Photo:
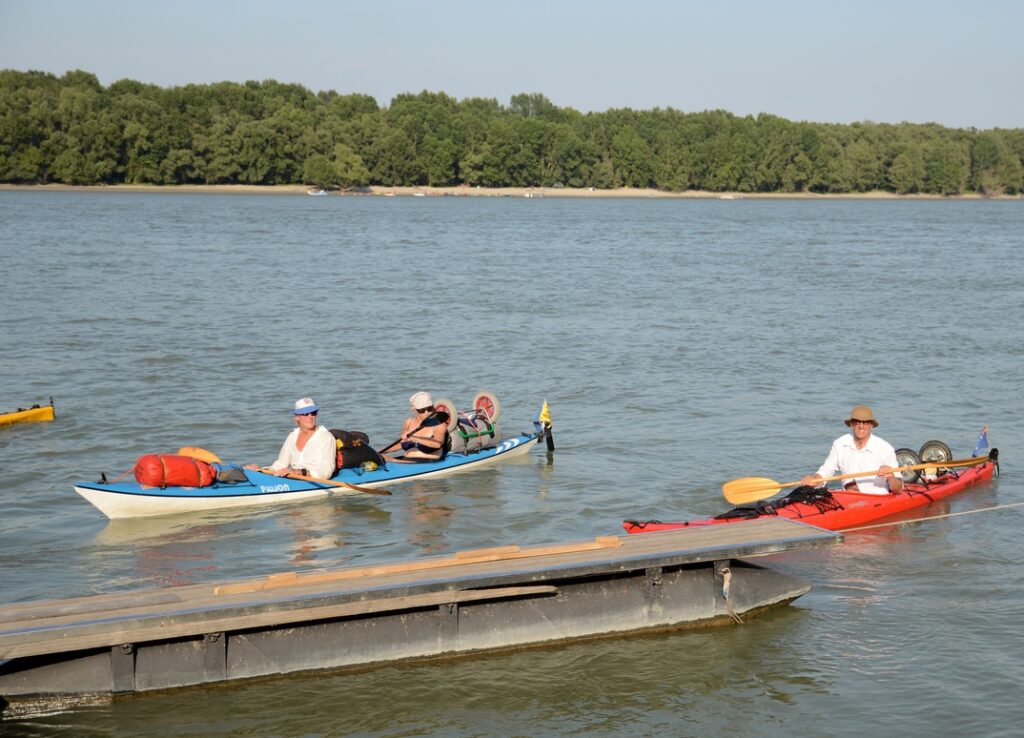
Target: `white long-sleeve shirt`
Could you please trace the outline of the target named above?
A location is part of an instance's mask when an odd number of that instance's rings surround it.
[[[816,473],[823,478],[835,475],[876,470],[883,464],[893,467],[898,467],[894,448],[887,442],[872,433],[863,449],[857,449],[852,434],[847,434],[835,440],[825,461]],[[889,490],[887,480],[876,475],[855,478],[859,492],[867,494],[888,494]],[[842,480],[846,483],[852,480]]]
[[[290,466],[295,469],[307,469],[310,476],[321,478],[330,478],[335,470],[337,449],[335,437],[323,426],[318,425],[313,435],[309,438],[301,452],[297,447],[299,428],[294,429],[288,436],[282,446],[277,458],[270,467],[276,471]]]

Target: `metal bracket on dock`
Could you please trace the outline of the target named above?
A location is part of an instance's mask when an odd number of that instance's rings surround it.
[[[649,608],[661,602],[663,591],[663,571],[662,567],[649,567],[645,571],[644,597]]]
[[[227,637],[225,633],[219,632],[206,633],[203,638],[204,652],[204,677],[207,682],[221,681],[227,678]]]
[[[457,602],[441,604],[438,608],[439,621],[438,624],[438,639],[440,648],[444,651],[453,650],[457,648],[458,635],[459,631],[459,606]]]
[[[732,605],[731,594],[732,574],[731,559],[714,561],[714,568],[715,614],[726,614],[739,625],[744,620],[736,613]]]
[[[111,647],[110,653],[111,659],[112,690],[114,694],[136,692],[136,649],[132,642]]]

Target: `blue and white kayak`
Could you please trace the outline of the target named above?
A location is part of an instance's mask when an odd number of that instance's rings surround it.
[[[334,496],[345,496],[366,493],[354,488],[275,476],[258,471],[244,470],[247,482],[219,483],[204,487],[154,487],[144,486],[135,481],[102,482],[77,482],[74,489],[110,519],[152,516],[249,506],[299,502]],[[433,478],[482,467],[499,460],[522,455],[528,452],[544,437],[544,433],[528,433],[502,440],[494,445],[466,453],[452,452],[441,460],[412,463],[389,463],[372,471],[364,471],[358,468],[340,470],[331,480],[370,489],[384,488],[399,483]]]

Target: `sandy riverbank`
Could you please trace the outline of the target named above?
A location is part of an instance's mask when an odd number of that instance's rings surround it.
[[[906,200],[978,200],[991,199],[1022,200],[1024,195],[986,197],[975,194],[948,196],[925,194],[899,195],[882,191],[841,194],[794,193],[729,193],[702,191],[668,192],[650,189],[621,188],[604,190],[587,188],[522,187],[484,188],[462,186],[456,187],[395,187],[369,186],[343,191],[330,191],[329,196],[347,195],[352,196],[496,197],[629,198],[670,199],[811,199]],[[310,188],[304,185],[282,185],[272,186],[250,185],[113,185],[77,186],[58,184],[36,185],[18,185],[0,184],[0,190],[143,192],[284,195],[307,195]]]

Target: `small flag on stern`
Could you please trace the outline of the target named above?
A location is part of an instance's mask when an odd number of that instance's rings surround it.
[[[980,433],[977,444],[971,456],[977,457],[980,451],[989,448],[988,441],[988,426],[986,425]]]
[[[534,421],[534,423],[539,432],[542,427],[551,427],[551,419],[548,404],[545,398],[542,407]]]
[[[552,434],[552,422],[546,398],[538,415],[534,421],[534,423],[538,436],[538,443],[541,437],[545,439],[547,450],[549,454],[555,450]]]

